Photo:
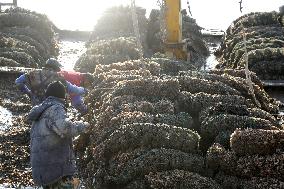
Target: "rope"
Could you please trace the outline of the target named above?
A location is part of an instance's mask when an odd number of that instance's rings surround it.
[[[190,6],[189,0],[187,0],[187,4],[188,10],[190,15],[192,16],[192,14]]]
[[[241,14],[242,12],[242,8],[243,10],[242,4],[242,0],[239,2],[239,7]]]
[[[157,4],[160,8],[160,13],[159,17],[160,27],[161,39],[164,44],[166,41],[167,34],[166,25],[166,19],[165,21],[166,14],[165,16],[166,5],[164,1],[165,0],[157,0]]]
[[[241,23],[242,34],[244,47],[245,53],[245,68],[246,82],[249,87],[249,94],[252,96],[255,103],[258,107],[261,107],[261,105],[257,99],[256,99],[253,86],[253,83],[251,79],[251,73],[248,67],[248,61],[249,63],[247,48],[246,42],[247,44],[246,35],[244,29],[243,23]],[[242,0],[239,3],[240,7],[239,7],[240,9],[241,14],[242,12],[243,7],[242,4]]]
[[[136,39],[136,43],[138,48],[140,60],[141,59],[143,58],[143,48],[140,40],[141,40],[139,29],[138,19],[137,16],[136,9],[135,0],[131,0],[131,5],[132,17],[134,32]]]

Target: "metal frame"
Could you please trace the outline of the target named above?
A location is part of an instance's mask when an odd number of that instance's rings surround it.
[[[284,80],[264,80],[262,81],[265,87],[284,87]]]

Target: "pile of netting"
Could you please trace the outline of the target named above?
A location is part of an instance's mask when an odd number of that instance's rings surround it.
[[[55,38],[55,34],[53,29],[53,25],[46,16],[20,8],[12,8],[14,9],[9,9],[2,13],[0,13],[0,66],[21,67],[41,67],[49,57],[57,56],[59,50]]]
[[[284,63],[284,31],[279,20],[279,14],[276,12],[264,12],[260,13],[258,12],[244,15],[233,22],[226,32],[226,37],[220,47],[215,53],[215,54],[220,64],[216,66],[219,68],[244,68],[246,63],[245,46],[243,38],[244,34],[246,37],[246,44],[248,55],[248,66],[251,71],[255,72],[260,79],[265,80],[274,80],[283,79]]]
[[[115,7],[112,7],[108,9],[104,12],[102,16],[97,22],[91,35],[90,40],[88,43],[89,44],[100,40],[113,39],[121,37],[131,37],[135,36],[132,16],[132,8],[128,6],[119,6]],[[146,34],[147,30],[147,19],[145,15],[146,13],[146,9],[140,7],[136,7],[136,13],[138,22],[138,26],[140,34],[141,39],[140,39],[143,46],[145,47]]]
[[[86,182],[86,186],[98,188],[221,188],[222,182],[216,178],[213,169],[207,167],[205,154],[209,147],[216,142],[223,144],[226,148],[230,148],[230,135],[237,129],[243,130],[248,128],[259,129],[268,132],[281,132],[282,128],[273,114],[278,113],[278,104],[265,93],[258,78],[254,76],[255,97],[252,97],[244,78],[244,72],[229,70],[225,71],[217,70],[211,73],[207,73],[192,71],[184,71],[175,76],[163,75],[160,64],[153,61],[143,60],[136,60],[97,66],[94,74],[97,78],[93,88],[86,100],[90,108],[87,117],[92,126],[89,135],[81,136],[76,143],[76,152],[80,159],[78,163],[80,176]],[[275,174],[279,176],[282,172],[278,169]]]

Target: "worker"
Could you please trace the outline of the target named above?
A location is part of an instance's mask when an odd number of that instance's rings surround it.
[[[61,65],[56,59],[52,58],[51,58],[46,61],[45,67],[41,70],[35,70],[30,72],[26,74],[24,74],[17,78],[15,82],[20,91],[29,96],[33,105],[36,105],[42,103],[45,98],[45,91],[48,85],[49,84],[54,81],[60,81],[65,84],[68,94],[75,94],[80,96],[86,93],[86,91],[83,87],[79,87],[70,83],[57,73],[61,70]],[[84,105],[79,105],[84,107],[86,106]],[[80,108],[79,111],[81,110]]]
[[[72,71],[66,71],[62,70],[58,72],[64,79],[74,85],[82,87],[86,89],[91,88],[94,81],[94,78],[92,74],[88,73],[84,73]],[[76,93],[73,93],[69,94],[71,101],[72,106],[74,107],[78,110],[83,114],[86,112],[87,112],[87,106],[85,106],[85,105],[81,96],[82,95],[74,94]]]
[[[47,97],[41,104],[34,107],[32,109],[28,115],[28,120],[32,122],[30,138],[31,139],[30,146],[32,173],[32,176],[35,184],[41,186],[45,189],[64,188],[76,188],[79,184],[79,180],[73,176],[76,170],[74,151],[72,145],[72,138],[73,138],[87,131],[90,123],[78,121],[73,122],[67,118],[65,103],[66,90],[64,85],[60,81],[56,81],[48,85],[45,95]]]

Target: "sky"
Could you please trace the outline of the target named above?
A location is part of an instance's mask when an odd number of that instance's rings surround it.
[[[103,11],[109,7],[122,4],[126,5],[130,4],[130,0],[82,0],[78,1],[74,0],[18,0],[18,6],[46,14],[55,25],[61,29],[80,30],[87,30],[91,31],[95,25],[98,18],[102,15]],[[280,6],[284,5],[284,0],[242,0],[243,12],[242,14],[239,10],[239,0],[189,0],[192,17],[196,20],[198,25],[207,29],[219,29],[226,30],[233,21],[244,14],[251,12],[255,12],[278,11]],[[148,15],[153,8],[159,8],[157,5],[157,0],[136,0],[136,5],[147,9],[147,13]],[[186,8],[187,0],[181,0],[183,8]],[[13,1],[11,0],[0,0],[0,2]]]

